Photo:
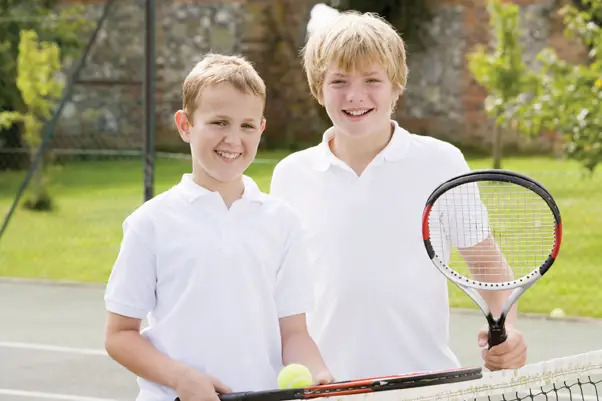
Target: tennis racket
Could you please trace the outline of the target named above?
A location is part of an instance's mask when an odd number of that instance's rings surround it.
[[[562,237],[562,229],[560,212],[552,196],[542,185],[523,175],[503,170],[483,170],[460,175],[441,184],[428,198],[422,216],[422,233],[426,250],[433,263],[446,277],[457,285],[478,305],[485,315],[489,326],[489,347],[502,343],[507,337],[504,325],[509,310],[521,295],[548,271],[557,257]],[[485,299],[491,290],[507,290],[508,296],[498,318],[494,317]]]
[[[293,389],[259,391],[255,392],[236,392],[218,395],[222,401],[280,401],[298,399],[308,399],[324,397],[338,396],[410,388],[474,380],[481,378],[482,374],[480,366],[472,368],[465,368],[427,372],[393,376],[380,377],[330,383],[325,385],[317,385],[303,388]],[[180,401],[177,397],[175,401]]]

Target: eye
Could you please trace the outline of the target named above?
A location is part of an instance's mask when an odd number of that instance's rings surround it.
[[[330,82],[330,83],[334,85],[340,85],[345,83],[347,81],[345,81],[341,79],[335,79]]]
[[[222,127],[224,127],[228,125],[228,122],[225,120],[219,120],[211,122],[212,125],[216,125]]]
[[[255,126],[251,124],[242,124],[242,128],[247,129],[253,129],[254,131],[255,127]]]
[[[365,82],[370,83],[380,83],[381,81],[380,79],[376,78],[370,78]]]

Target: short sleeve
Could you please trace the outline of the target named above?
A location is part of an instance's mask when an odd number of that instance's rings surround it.
[[[291,185],[296,182],[293,177],[291,177],[290,169],[286,167],[287,163],[287,159],[284,159],[275,166],[272,176],[270,187],[270,195],[283,200],[287,201],[291,199]]]
[[[435,203],[431,212],[431,233],[433,246],[439,255],[449,255],[449,245],[453,244],[456,248],[468,248],[484,240],[489,234],[487,210],[480,200],[477,183],[454,188],[442,195]],[[463,174],[470,173],[470,168],[461,151],[450,144],[445,144],[444,153],[438,155],[438,159],[445,167],[443,176],[438,184],[442,183]]]
[[[106,309],[110,312],[129,317],[143,319],[154,308],[156,300],[155,294],[156,286],[156,259],[152,247],[152,230],[139,223],[141,222],[130,215],[123,224],[123,238],[118,256],[109,278],[105,293],[105,301]]]
[[[278,316],[280,318],[297,314],[308,313],[313,304],[313,289],[305,240],[303,231],[298,218],[294,214],[294,218],[288,219],[287,230],[289,234],[285,243],[285,247],[282,260],[278,270],[276,279],[275,298]]]
[[[480,199],[478,183],[469,183],[453,188],[442,195],[437,201],[438,206],[443,212],[439,214],[443,228],[451,242],[458,248],[466,248],[471,247],[486,239],[490,234],[487,209]]]

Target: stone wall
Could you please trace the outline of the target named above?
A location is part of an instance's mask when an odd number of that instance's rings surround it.
[[[216,51],[243,54],[253,62],[266,82],[268,93],[266,115],[269,120],[263,146],[298,148],[316,142],[327,123],[320,108],[310,96],[299,61],[298,52],[305,40],[305,29],[311,9],[319,0],[241,0],[219,1],[197,0],[162,0],[157,2],[157,143],[159,151],[185,150],[172,122],[174,111],[181,107],[181,84],[187,73],[206,51]],[[475,82],[467,68],[466,54],[478,44],[487,44],[489,39],[488,15],[483,0],[429,0],[431,15],[420,30],[420,43],[408,43],[409,83],[395,116],[412,132],[436,136],[473,149],[489,149],[491,123],[482,109],[487,92]],[[73,97],[62,117],[56,143],[60,147],[115,148],[140,148],[142,143],[142,102],[144,13],[142,0],[118,0],[114,6],[108,21],[94,47],[88,64],[84,70]],[[568,58],[580,59],[584,50],[563,38],[561,21],[556,14],[561,0],[513,0],[521,6],[521,24],[527,61],[532,63],[536,53],[545,46],[552,45]],[[551,141],[525,141],[509,135],[508,142],[517,146],[548,149]],[[90,19],[97,19],[105,1],[68,0],[85,3]]]
[[[144,15],[143,2],[138,0],[118,0],[113,7],[108,19],[92,49],[89,60],[81,75],[72,100],[68,105],[60,121],[56,142],[60,147],[113,148],[140,148],[142,144],[143,114],[142,107],[142,85],[144,77]],[[157,145],[160,150],[168,151],[185,149],[173,125],[173,113],[181,107],[181,85],[188,72],[204,53],[211,51],[231,53],[241,53],[241,33],[245,15],[241,7],[241,2],[173,1],[157,1],[156,20],[156,67]],[[89,18],[96,20],[105,2],[88,2],[87,7]]]

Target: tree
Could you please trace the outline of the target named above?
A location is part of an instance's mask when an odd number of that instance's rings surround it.
[[[510,128],[515,117],[515,101],[518,97],[530,83],[525,75],[526,68],[522,60],[522,48],[520,42],[520,32],[518,25],[519,6],[511,3],[503,3],[499,0],[490,0],[488,5],[490,17],[490,23],[494,36],[494,47],[490,50],[480,47],[473,52],[469,54],[469,68],[477,81],[486,88],[489,94],[485,102],[485,109],[489,115],[495,118],[495,127],[492,141],[493,145],[493,168],[501,169],[502,149],[502,132]]]
[[[584,7],[580,10],[572,6],[565,6],[561,11],[566,26],[565,35],[570,38],[579,38],[590,50],[586,64],[572,64],[559,58],[555,51],[549,47],[539,53],[537,58],[541,64],[541,69],[530,71],[530,78],[534,83],[528,92],[521,96],[517,111],[520,117],[519,129],[526,132],[531,131],[538,132],[543,129],[563,134],[565,141],[565,151],[569,157],[577,160],[592,173],[602,158],[602,30],[598,21],[602,21],[602,0],[582,0]]]
[[[76,56],[83,45],[82,38],[86,37],[81,33],[91,27],[91,23],[84,17],[83,6],[56,7],[62,2],[59,0],[0,0],[0,65],[0,110],[20,112],[24,112],[26,107],[16,83],[18,50],[21,30],[34,30],[42,40],[56,43],[61,49],[61,62],[65,62],[71,57]],[[0,144],[12,148],[18,148],[22,146],[21,127],[15,126],[17,130],[13,129],[0,131]],[[15,162],[11,167],[20,167],[17,158],[9,158]]]
[[[55,102],[61,95],[63,84],[57,77],[61,67],[59,46],[52,42],[39,42],[37,34],[30,30],[23,30],[20,35],[19,50],[17,62],[17,78],[16,83],[26,108],[26,112],[10,111],[0,112],[0,127],[8,128],[12,124],[21,123],[24,127],[24,136],[32,156],[36,153],[33,151],[41,145],[41,133],[44,121],[50,118]],[[51,209],[51,199],[46,189],[42,165],[40,163],[34,177],[32,198],[26,201],[26,205],[32,209],[43,210]]]

